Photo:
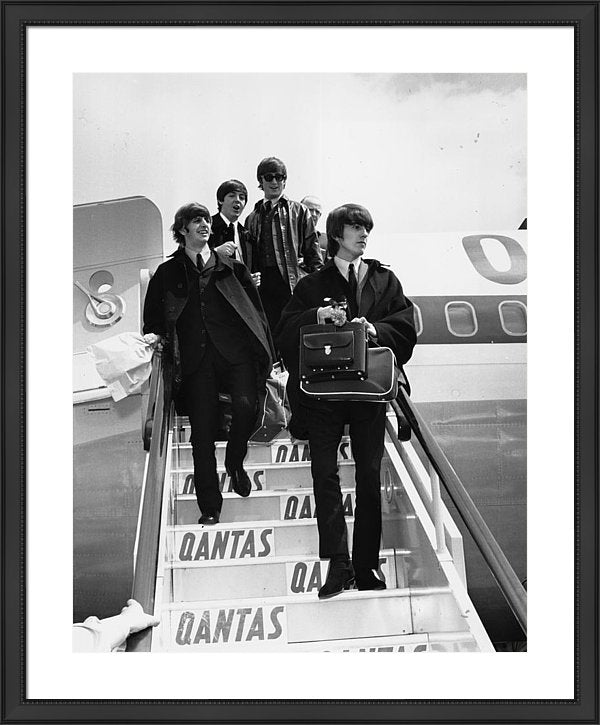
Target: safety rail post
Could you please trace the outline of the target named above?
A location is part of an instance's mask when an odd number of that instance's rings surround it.
[[[418,440],[429,461],[449,495],[469,532],[483,556],[502,593],[523,631],[527,636],[527,595],[523,586],[486,523],[431,431],[403,388],[400,387],[397,399],[390,404],[398,417],[405,417]],[[393,439],[394,446],[399,450],[401,446],[400,440]]]
[[[436,539],[436,550],[439,555],[447,551],[445,541],[444,528],[442,518],[442,506],[440,486],[440,479],[431,461],[429,464],[429,472],[431,484],[432,500],[433,517]]]
[[[148,403],[148,409],[152,414],[147,417],[144,427],[144,436],[149,435],[149,444],[148,463],[140,517],[139,534],[132,592],[132,598],[140,603],[145,612],[153,614],[155,606],[155,592],[158,564],[159,536],[161,521],[161,512],[167,457],[168,432],[171,419],[171,402],[170,369],[165,365],[160,351],[155,351],[152,362],[156,384],[153,389],[153,394]],[[152,639],[152,628],[148,628],[140,632],[130,635],[127,642],[127,651],[150,651]]]
[[[152,365],[147,400],[147,405],[142,424],[142,438],[144,450],[149,452],[152,434],[152,428],[154,424],[157,400],[157,392],[159,384],[159,379],[162,374],[162,365],[160,363],[162,353],[156,349],[153,356]]]

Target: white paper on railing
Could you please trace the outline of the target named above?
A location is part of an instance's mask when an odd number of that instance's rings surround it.
[[[130,332],[124,332],[89,346],[87,350],[94,361],[97,372],[107,386],[108,390],[115,401],[121,400],[128,395],[139,392],[142,386],[150,377],[152,364],[153,346],[146,341],[141,334]]]

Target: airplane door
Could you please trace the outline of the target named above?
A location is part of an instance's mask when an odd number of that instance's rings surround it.
[[[74,206],[73,323],[73,608],[74,621],[81,621],[90,615],[105,617],[117,613],[131,594],[133,551],[145,456],[141,437],[142,394],[131,395],[117,402],[113,401],[85,349],[91,344],[120,333],[140,331],[144,270],[154,270],[162,260],[163,253],[161,216],[156,206],[146,198],[140,196]]]
[[[122,332],[138,332],[141,328],[141,304],[140,273],[142,269],[154,269],[162,260],[162,220],[159,210],[149,199],[139,196],[74,206],[73,227],[74,238],[73,263],[73,330],[74,350],[73,389],[75,393],[101,388],[103,385],[86,350],[89,345]]]

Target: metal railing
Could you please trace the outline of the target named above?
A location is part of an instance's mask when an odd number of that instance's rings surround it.
[[[485,560],[501,591],[523,631],[527,635],[526,591],[464,486],[419,412],[401,387],[397,400],[391,403],[398,420],[398,430],[402,432],[400,438],[405,441],[409,427],[419,442],[428,460],[430,487],[427,497],[421,496],[434,525],[437,552],[441,552],[445,547],[445,538],[440,490],[440,482],[444,487]],[[144,484],[136,544],[135,567],[132,597],[138,601],[147,613],[155,610],[155,591],[158,566],[159,536],[165,474],[168,452],[167,448],[172,415],[170,373],[160,352],[156,352],[153,359],[147,414],[143,423],[144,448],[149,451],[148,462]],[[152,627],[129,637],[127,645],[128,651],[150,651],[152,639]],[[388,420],[392,441],[411,477],[419,478],[415,465]]]
[[[437,549],[443,547],[444,537],[440,511],[441,502],[439,490],[439,481],[443,485],[469,532],[483,556],[501,591],[526,636],[527,632],[527,595],[523,586],[476,506],[421,415],[401,386],[397,399],[391,405],[398,419],[398,430],[406,431],[408,425],[420,444],[429,462],[431,483],[432,487],[430,513],[435,526]],[[406,456],[402,444],[397,435],[392,435],[391,439],[398,452],[406,462]]]
[[[136,539],[135,562],[132,597],[141,604],[145,612],[152,613],[155,608],[155,592],[158,566],[159,536],[166,465],[167,464],[169,431],[171,424],[171,397],[170,366],[166,364],[161,352],[157,351],[153,355],[148,404],[142,432],[145,450],[149,451]],[[127,642],[127,651],[150,651],[152,639],[152,628],[148,628],[130,636]]]

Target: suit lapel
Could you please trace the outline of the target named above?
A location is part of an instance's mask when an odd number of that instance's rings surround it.
[[[380,300],[384,292],[384,285],[380,275],[378,274],[375,268],[370,261],[367,273],[367,278],[362,290],[359,311],[359,316],[363,316],[369,319],[369,315],[378,300]]]
[[[250,270],[252,269],[252,249],[250,233],[240,221],[238,224],[238,232],[242,253],[243,261]]]
[[[224,224],[223,220],[220,214],[218,214],[213,216],[213,222],[212,220],[213,227],[213,231],[222,231]]]
[[[212,216],[212,221],[211,238],[210,242],[212,247],[219,246],[222,242],[223,233],[224,229],[224,222],[219,214]]]

